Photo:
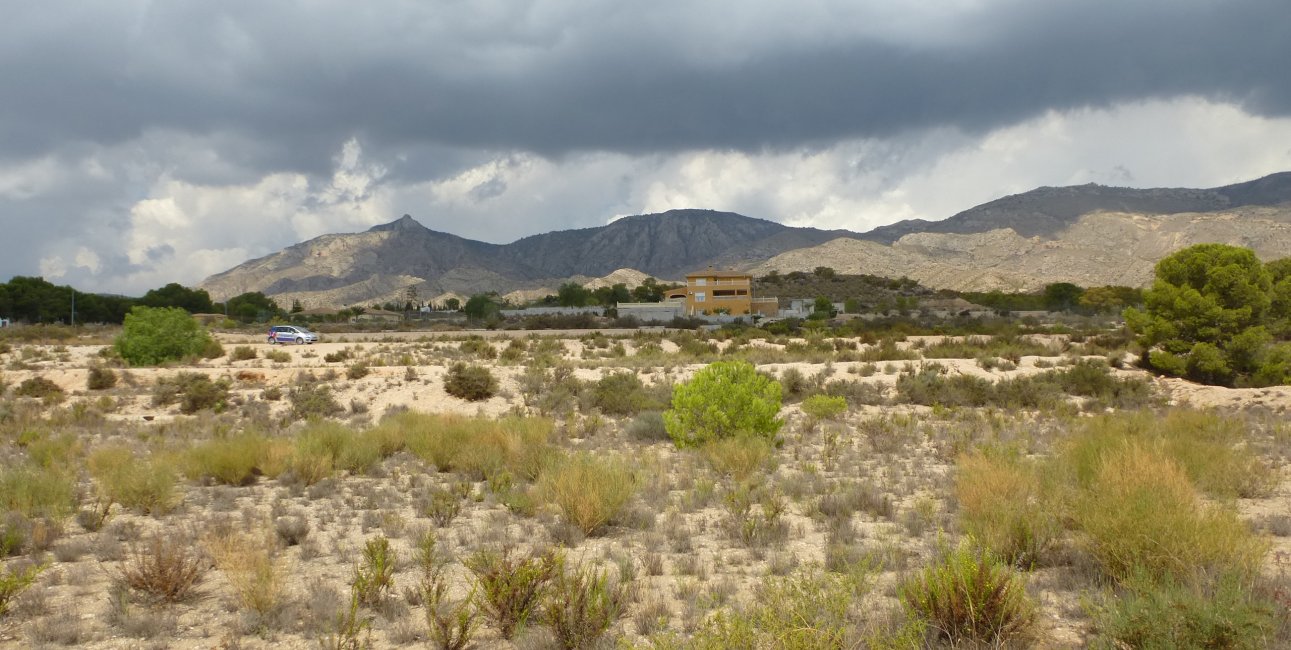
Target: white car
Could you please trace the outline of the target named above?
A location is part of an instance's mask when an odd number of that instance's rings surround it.
[[[303,327],[284,325],[282,326],[274,326],[268,331],[268,344],[283,343],[310,344],[319,341],[319,335]]]

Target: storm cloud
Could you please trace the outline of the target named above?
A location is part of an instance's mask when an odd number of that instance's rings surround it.
[[[322,232],[360,229],[410,213],[432,228],[499,242],[550,229],[597,225],[617,215],[677,207],[733,209],[771,220],[863,230],[903,217],[941,218],[978,202],[1041,184],[1218,185],[1290,168],[1291,8],[1284,0],[995,1],[754,3],[511,1],[269,3],[123,0],[62,7],[45,3],[8,3],[0,35],[0,224],[0,275],[43,273],[97,290],[137,292],[175,280],[192,284],[210,273]]]

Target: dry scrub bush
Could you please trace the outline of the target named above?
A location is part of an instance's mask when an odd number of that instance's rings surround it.
[[[772,463],[774,448],[770,442],[761,438],[747,438],[739,437],[714,440],[704,444],[700,451],[716,472],[741,483],[754,474],[769,468]]]
[[[288,573],[284,559],[278,557],[276,540],[273,533],[267,530],[258,530],[245,533],[226,529],[207,533],[203,543],[218,569],[226,576],[241,608],[254,613],[264,622],[281,609],[285,596]]]
[[[87,390],[104,390],[114,388],[118,378],[116,373],[112,369],[102,366],[95,365],[90,367],[87,376]]]
[[[1257,537],[1231,511],[1220,506],[1203,504],[1197,492],[1180,466],[1159,453],[1138,445],[1130,445],[1117,452],[1108,454],[1096,468],[1092,481],[1076,499],[1073,512],[1075,525],[1085,533],[1085,545],[1108,575],[1122,581],[1141,571],[1155,576],[1185,578],[1197,574],[1251,576],[1256,575],[1267,548],[1265,541]]]
[[[621,513],[636,491],[637,481],[631,465],[619,458],[600,458],[587,453],[576,453],[552,465],[538,480],[538,492],[544,500],[558,508],[566,520],[588,535],[600,532]]]
[[[115,503],[127,508],[135,509],[145,514],[165,514],[175,505],[175,474],[166,460],[154,458],[140,459],[127,447],[120,445],[112,445],[96,449],[89,457],[87,467],[96,484],[105,512],[108,504]]]
[[[30,397],[50,401],[61,398],[64,394],[63,389],[53,381],[40,376],[35,376],[22,381],[15,390],[14,395],[22,397]]]
[[[1037,562],[1061,533],[1061,503],[1051,474],[1037,464],[1006,452],[984,453],[980,451],[960,457],[957,464],[956,491],[965,532],[1010,564],[1022,568],[1029,568]]]
[[[988,551],[975,548],[971,540],[966,540],[935,563],[913,576],[900,587],[901,600],[911,616],[925,622],[930,634],[957,647],[965,643],[979,643],[1008,647],[1029,647],[1035,639],[1037,620],[1037,608],[1025,591],[1023,580],[1007,565],[997,559]]]
[[[526,624],[549,581],[561,570],[563,559],[559,554],[550,551],[523,557],[516,556],[513,548],[507,547],[500,551],[482,550],[468,557],[464,563],[476,578],[476,597],[479,607],[490,617],[504,639],[511,639],[519,629]]]
[[[57,520],[64,519],[74,511],[77,504],[75,476],[69,474],[62,469],[27,465],[0,469],[0,511],[15,512],[27,518],[47,518]]]
[[[470,401],[480,401],[492,397],[498,389],[497,381],[489,370],[483,366],[473,365],[458,362],[449,368],[445,378],[444,385],[445,390],[449,395]]]
[[[233,362],[251,360],[257,358],[257,354],[255,350],[249,346],[236,346],[229,356],[230,361]]]
[[[180,602],[191,596],[194,590],[202,581],[207,568],[205,559],[197,551],[193,543],[183,535],[159,534],[152,535],[145,543],[134,545],[121,568],[120,578],[124,584],[155,602],[164,603]]]

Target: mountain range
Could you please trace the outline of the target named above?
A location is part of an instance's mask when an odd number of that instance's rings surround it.
[[[282,302],[297,300],[309,308],[401,300],[410,285],[423,300],[491,291],[526,298],[552,293],[563,282],[623,281],[631,285],[645,278],[680,279],[688,272],[710,266],[748,270],[759,274],[831,267],[840,272],[911,277],[930,287],[966,290],[1032,290],[1054,281],[1069,281],[1086,286],[1109,284],[1141,285],[1150,281],[1153,263],[1181,246],[1212,241],[1252,247],[1264,260],[1291,255],[1291,171],[1212,189],[1163,188],[1139,189],[1094,185],[1043,187],[976,206],[941,221],[907,220],[865,232],[792,227],[728,212],[692,209],[626,217],[600,227],[543,233],[503,245],[480,242],[425,228],[409,215],[359,233],[323,235],[209,277],[200,284],[218,300],[249,291],[260,291]]]

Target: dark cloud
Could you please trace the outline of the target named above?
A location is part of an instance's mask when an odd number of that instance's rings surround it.
[[[757,150],[943,125],[980,129],[1006,124],[1040,111],[1188,94],[1241,102],[1251,110],[1280,115],[1291,109],[1291,86],[1283,66],[1291,57],[1291,9],[1284,0],[1158,0],[1143,2],[1066,0],[1041,3],[1000,2],[940,26],[941,36],[930,36],[913,27],[888,39],[858,30],[821,41],[781,39],[779,24],[758,18],[759,8],[743,2],[730,7],[753,31],[731,38],[720,23],[711,26],[715,42],[730,40],[728,57],[713,61],[713,49],[694,45],[707,31],[688,3],[645,3],[625,14],[591,10],[585,16],[560,3],[520,3],[499,18],[475,3],[309,5],[289,11],[273,3],[109,3],[63,21],[64,11],[33,3],[7,24],[0,81],[10,91],[0,110],[0,138],[9,143],[5,155],[27,155],[70,140],[116,143],[160,127],[200,133],[235,131],[274,145],[249,157],[245,164],[326,172],[330,152],[350,136],[393,151],[410,144],[437,143],[476,149],[522,149],[555,156],[571,150],[664,151],[709,147]],[[533,13],[562,15],[569,24],[547,24]],[[658,17],[670,11],[687,24],[673,25]]]

